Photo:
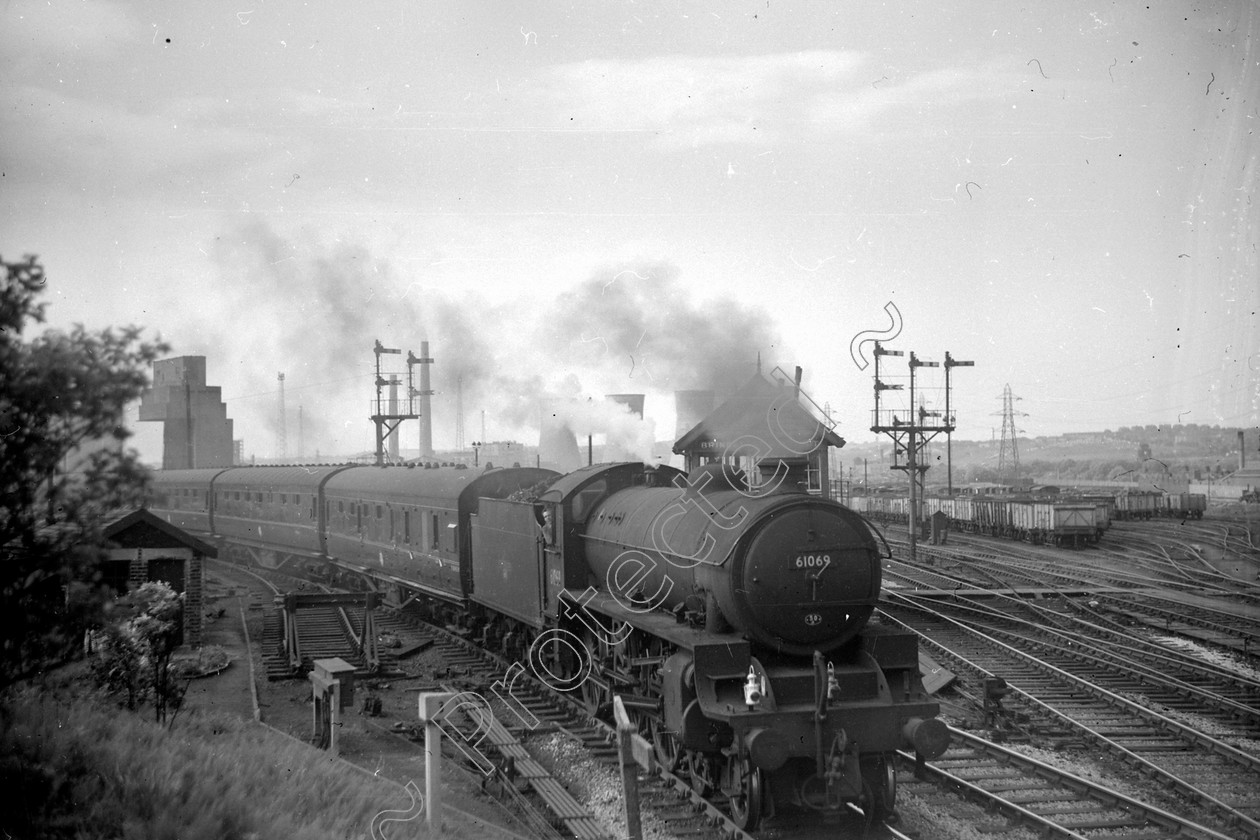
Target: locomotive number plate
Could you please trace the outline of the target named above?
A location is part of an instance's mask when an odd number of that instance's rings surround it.
[[[826,568],[831,564],[833,557],[832,552],[822,551],[821,552],[799,553],[792,555],[789,565],[789,569],[808,572],[817,572]]]

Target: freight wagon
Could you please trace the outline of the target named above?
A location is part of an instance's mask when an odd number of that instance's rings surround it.
[[[1190,493],[1167,493],[1163,496],[1162,505],[1158,511],[1160,515],[1169,517],[1201,519],[1206,509],[1206,496],[1202,494]]]
[[[978,495],[950,497],[933,495],[923,498],[921,514],[925,520],[939,511],[948,516],[950,530],[1043,543],[1077,546],[1098,541],[1109,522],[1106,506],[1092,502],[1047,502],[1028,499]],[[883,496],[855,496],[850,499],[850,507],[877,521],[904,523],[908,521],[909,500],[905,497]]]
[[[1162,494],[1153,492],[1141,491],[1131,491],[1118,494],[1115,498],[1115,517],[1124,520],[1148,519],[1158,514],[1163,505]]]

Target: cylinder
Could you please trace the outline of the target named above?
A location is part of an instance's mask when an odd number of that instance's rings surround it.
[[[926,719],[912,718],[903,725],[902,733],[906,746],[914,749],[917,754],[928,760],[934,760],[945,753],[951,742],[947,724],[936,718]]]

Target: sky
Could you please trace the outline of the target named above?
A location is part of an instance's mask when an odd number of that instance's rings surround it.
[[[1061,2],[683,3],[286,2],[243,0],[233,5],[8,0],[0,10],[0,257],[37,254],[48,272],[48,327],[140,325],[179,355],[204,355],[247,454],[271,458],[278,447],[278,373],[284,372],[288,452],[295,452],[299,406],[305,450],[344,453],[372,449],[373,342],[416,352],[431,343],[434,444],[454,445],[458,394],[467,442],[484,437],[536,442],[539,413],[560,398],[600,401],[605,393],[645,393],[652,437],[673,437],[673,390],[703,388],[725,393],[763,367],[803,372],[803,388],[849,441],[872,441],[872,339],[908,355],[883,359],[882,380],[907,384],[906,358],[974,360],[951,374],[958,438],[988,439],[1001,428],[1004,386],[1016,394],[1017,427],[1028,436],[1180,422],[1256,428],[1260,422],[1260,218],[1255,201],[1260,123],[1260,13],[1253,2]],[[915,389],[930,410],[944,408],[941,370],[920,368]],[[135,442],[149,459],[160,458],[160,428],[137,423]]]

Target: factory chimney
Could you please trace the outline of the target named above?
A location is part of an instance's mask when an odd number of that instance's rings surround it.
[[[676,414],[675,440],[680,439],[710,414],[714,410],[715,397],[714,392],[709,390],[681,390],[675,392]]]
[[[284,461],[287,457],[287,421],[285,403],[285,375],[282,371],[277,376],[278,382],[277,433],[277,460]]]
[[[1245,447],[1245,435],[1243,430],[1239,430],[1238,433],[1239,455],[1239,471],[1243,470],[1246,466]]]
[[[431,398],[433,392],[431,387],[430,366],[434,361],[429,354],[429,345],[428,341],[422,341],[420,358],[414,361],[420,365],[420,387],[416,395],[420,398],[418,411],[420,428],[419,449],[419,456],[423,459],[428,459],[433,457]]]
[[[396,416],[400,414],[398,395],[399,379],[393,375],[389,377],[389,413]],[[398,463],[400,454],[399,437],[400,421],[388,435],[389,452],[391,463]]]

